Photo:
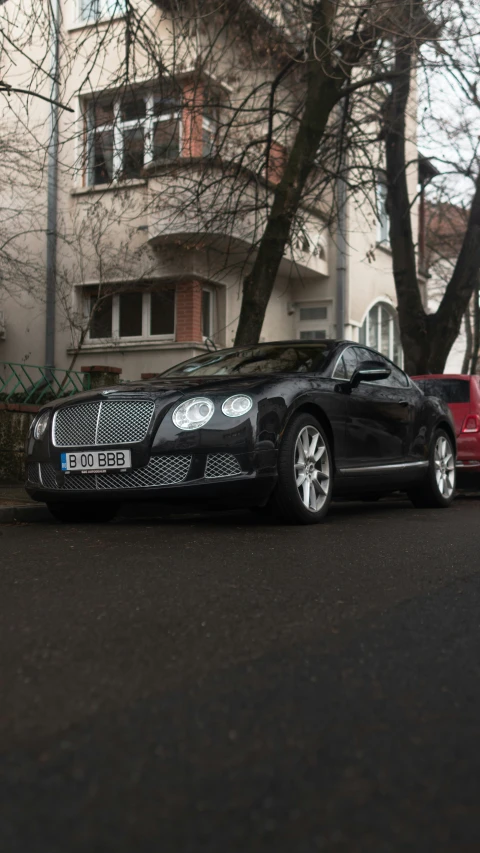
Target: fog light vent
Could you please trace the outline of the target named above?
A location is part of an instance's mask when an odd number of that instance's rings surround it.
[[[207,457],[205,472],[205,478],[218,478],[238,475],[242,473],[241,467],[236,457],[231,454],[212,454]]]

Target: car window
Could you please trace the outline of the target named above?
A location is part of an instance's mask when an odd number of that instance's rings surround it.
[[[428,379],[426,380],[415,380],[415,382],[427,396],[436,396],[448,403],[470,403],[470,384],[469,380],[446,379]]]
[[[177,377],[186,376],[199,377],[232,375],[271,374],[276,372],[303,373],[321,371],[328,362],[332,348],[332,341],[318,342],[253,345],[249,347],[237,347],[220,351],[211,352],[179,364],[162,374],[166,377]]]
[[[370,360],[377,360],[382,362],[392,371],[389,377],[383,380],[378,380],[373,384],[387,387],[399,387],[404,388],[409,386],[409,382],[407,376],[397,367],[391,362],[380,354],[363,348],[357,347],[357,356],[360,362]]]
[[[354,371],[358,365],[358,361],[355,347],[349,347],[344,350],[338,361],[333,374],[333,379],[338,379],[349,380],[352,376]]]

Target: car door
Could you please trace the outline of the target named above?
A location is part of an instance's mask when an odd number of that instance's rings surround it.
[[[358,365],[363,361],[374,360],[384,361],[391,370],[391,374],[387,379],[376,382],[362,382],[348,394],[347,401],[346,441],[347,451],[347,467],[361,467],[402,463],[408,458],[413,435],[414,403],[409,382],[405,374],[377,353],[358,346],[353,346],[344,355],[344,363],[347,374],[345,378],[349,379]]]

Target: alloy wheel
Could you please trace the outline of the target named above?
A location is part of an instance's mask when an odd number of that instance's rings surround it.
[[[294,457],[295,477],[296,484],[300,498],[305,508],[311,512],[317,512],[321,509],[327,498],[329,490],[330,469],[328,453],[320,432],[315,426],[306,426],[300,432],[296,440]]]
[[[453,454],[451,447],[447,439],[443,436],[439,436],[436,442],[434,454],[434,461],[436,481],[440,493],[444,498],[449,499],[454,491],[455,485],[455,466]]]

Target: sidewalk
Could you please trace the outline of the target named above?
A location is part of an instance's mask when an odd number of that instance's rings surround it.
[[[45,505],[31,500],[23,487],[18,485],[0,485],[0,523],[29,522],[44,521],[51,518]]]

